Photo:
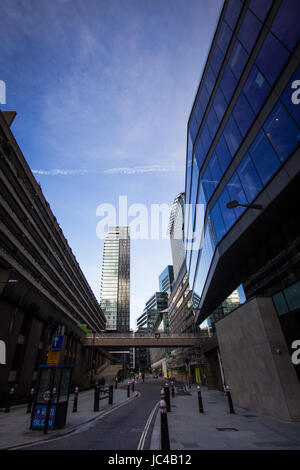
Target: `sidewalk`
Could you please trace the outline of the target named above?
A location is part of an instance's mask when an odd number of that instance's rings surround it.
[[[204,413],[199,413],[198,396],[196,387],[194,384],[187,395],[177,395],[171,399],[171,410],[168,414],[168,425],[171,450],[261,450],[300,449],[300,423],[284,421],[271,417],[261,415],[255,412],[234,406],[235,414],[229,414],[228,398],[222,392],[201,388]],[[151,441],[150,450],[161,450],[160,437],[160,413],[158,412],[155,421]]]
[[[70,394],[66,424],[63,429],[58,430],[49,430],[45,436],[42,430],[30,430],[31,413],[26,415],[27,405],[19,405],[11,408],[9,413],[5,413],[3,409],[0,410],[0,449],[4,449],[16,447],[22,444],[27,444],[67,434],[75,430],[78,426],[91,421],[97,418],[106,411],[108,411],[121,404],[137,396],[137,392],[131,393],[129,398],[127,398],[127,389],[121,389],[122,383],[119,383],[117,389],[114,388],[113,399],[113,405],[108,405],[108,398],[99,401],[99,412],[93,412],[94,400],[94,390],[79,392],[77,412],[72,413],[74,395]],[[123,385],[127,384],[126,380]]]

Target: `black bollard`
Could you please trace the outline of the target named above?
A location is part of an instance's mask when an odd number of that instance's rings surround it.
[[[130,382],[128,382],[127,389],[127,397],[130,397]]]
[[[171,382],[171,389],[172,397],[175,397],[175,391],[174,382]]]
[[[234,409],[231,395],[230,391],[230,387],[228,386],[226,386],[226,393],[228,398],[229,410],[231,414],[234,414],[235,413]]]
[[[161,427],[161,450],[170,450],[169,432],[168,429],[167,410],[167,406],[165,400],[161,399],[160,404]]]
[[[14,393],[15,393],[14,387],[11,387],[8,395],[7,404],[5,411],[6,413],[9,412],[10,412],[10,406],[12,405],[14,397]]]
[[[94,399],[94,411],[99,411],[99,403],[100,393],[100,389],[98,385],[95,386]]]
[[[33,398],[34,394],[34,388],[32,388],[31,387],[30,392],[29,398],[28,405],[26,413],[31,413],[32,407]]]
[[[203,408],[203,404],[202,399],[201,390],[200,386],[197,386],[198,397],[199,411],[201,413],[205,412],[204,411]]]
[[[171,412],[170,394],[169,384],[167,383],[166,383],[164,389],[165,395],[165,399],[167,407],[167,412]]]
[[[72,412],[77,412],[78,398],[78,387],[75,387],[74,396],[73,408]]]
[[[134,392],[135,388],[135,381],[133,378],[132,383],[132,392]]]
[[[118,380],[116,376],[115,381],[115,389],[117,389]]]
[[[108,402],[111,406],[113,403],[113,385],[110,385],[109,388]]]

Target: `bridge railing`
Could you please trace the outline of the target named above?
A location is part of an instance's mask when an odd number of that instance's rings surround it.
[[[133,333],[125,334],[127,333],[104,333],[90,334],[86,336],[89,338],[94,338],[92,337],[99,338],[99,337],[106,338],[161,338],[186,338],[205,337],[209,337],[209,336],[206,332],[204,333],[195,333],[197,334],[191,333],[175,333],[171,334],[163,333],[145,334]]]

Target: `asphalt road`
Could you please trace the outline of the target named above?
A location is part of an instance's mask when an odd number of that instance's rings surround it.
[[[147,378],[144,383],[141,381],[135,385],[135,390],[140,392],[140,396],[105,416],[90,423],[82,426],[73,433],[67,436],[56,438],[51,441],[37,444],[29,447],[30,450],[137,450],[144,430],[149,417],[156,404],[160,399],[160,392],[163,382],[158,379]],[[153,418],[145,439],[143,450],[149,450],[154,419]]]

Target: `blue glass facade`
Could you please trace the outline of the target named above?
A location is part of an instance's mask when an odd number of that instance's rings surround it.
[[[172,290],[172,284],[174,280],[174,275],[173,266],[169,265],[168,265],[159,276],[159,291],[162,292],[166,292],[170,294]]]
[[[299,54],[296,50],[299,38],[298,20],[300,16],[300,3],[292,0],[283,0],[279,6],[277,2],[252,0],[248,2],[234,0],[225,2],[188,124],[187,166],[186,177],[186,203],[190,205],[190,214],[185,227],[185,241],[192,238],[192,231],[202,232],[202,243],[186,253],[190,285],[195,293],[201,297],[216,248],[244,212],[246,208],[238,207],[233,210],[226,207],[227,201],[236,200],[243,204],[252,203],[297,148],[300,140],[300,107],[291,102],[291,85],[294,80],[300,80]],[[197,219],[196,203],[204,205],[205,215],[204,224]]]

